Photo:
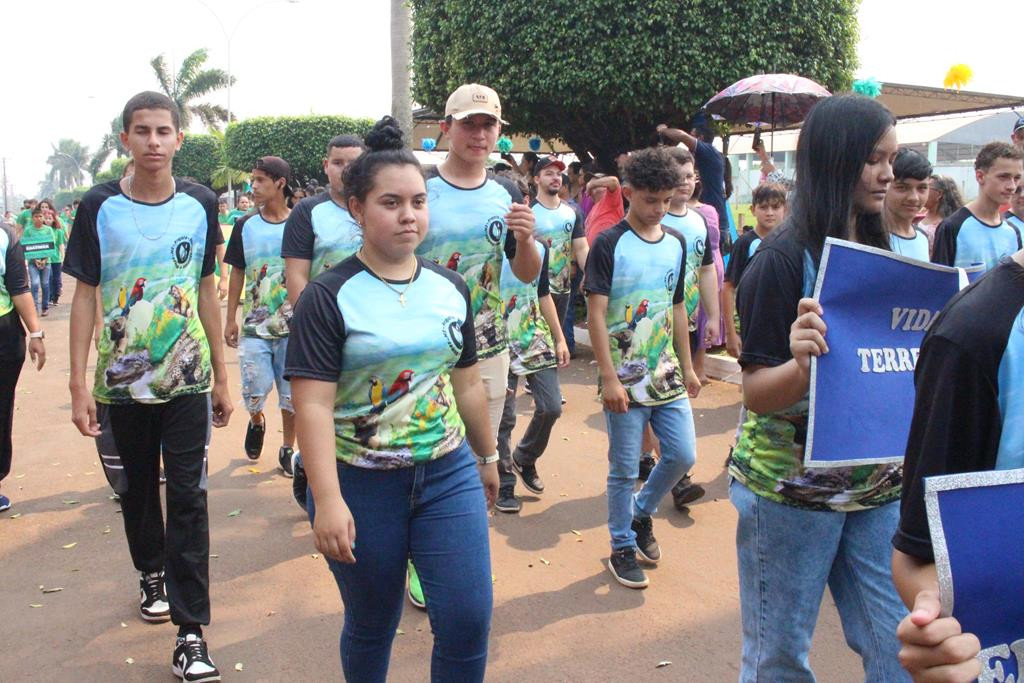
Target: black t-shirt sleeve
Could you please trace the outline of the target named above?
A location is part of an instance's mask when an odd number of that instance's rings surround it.
[[[546,296],[550,294],[549,277],[548,273],[549,263],[549,249],[545,248],[543,253],[542,264],[538,282],[538,297]]]
[[[915,372],[916,397],[905,459],[900,521],[892,543],[898,550],[926,561],[933,561],[934,557],[924,499],[924,478],[931,476],[993,469],[1001,432],[1000,412],[995,382],[970,355],[957,344],[942,337],[928,337],[923,344]]]
[[[614,268],[614,243],[610,236],[611,230],[600,233],[590,250],[585,269],[585,292],[608,296],[610,292]]]
[[[947,219],[940,223],[936,230],[935,235],[932,256],[932,263],[950,266],[955,265],[956,251],[956,230],[953,223]]]
[[[99,193],[97,188],[92,189],[83,198],[75,217],[71,234],[66,250],[63,271],[87,285],[95,287],[99,285],[101,273],[101,260],[97,224],[98,212],[107,194]]]
[[[701,267],[714,264],[712,249],[710,247],[710,243],[709,234],[710,230],[707,223],[707,219],[700,212],[696,212],[700,215],[705,227],[705,235],[704,250],[701,263]]]
[[[343,350],[346,335],[344,321],[336,303],[336,295],[324,283],[314,280],[305,288],[296,305],[291,323],[286,360],[285,377],[289,379],[304,378],[337,383],[341,373]]]
[[[803,287],[802,265],[794,263],[792,258],[777,249],[771,248],[761,250],[750,263],[737,293],[737,310],[741,321],[742,353],[739,362],[742,367],[753,365],[775,366],[783,364],[792,358],[789,342],[790,327],[796,318],[797,310]]]
[[[724,279],[734,286],[737,286],[747,264],[749,251],[749,242],[747,235],[743,235],[734,243],[730,258],[725,271]]]
[[[477,360],[475,329],[471,300],[468,288],[463,284],[463,288],[459,290],[466,302],[466,316],[461,328],[463,343],[463,348],[460,357],[455,366],[459,368],[465,368],[476,364]]]
[[[224,259],[225,263],[244,270],[247,266],[245,258],[244,248],[243,227],[249,216],[246,216],[237,220],[232,228],[231,235],[226,248]]]
[[[310,204],[302,200],[291,212],[285,224],[281,249],[281,257],[286,258],[298,258],[312,261],[315,242],[315,235],[312,224]]]
[[[6,252],[4,282],[6,290],[10,296],[16,296],[28,292],[30,288],[23,249],[20,243],[13,240],[9,232],[8,235],[10,242]]]

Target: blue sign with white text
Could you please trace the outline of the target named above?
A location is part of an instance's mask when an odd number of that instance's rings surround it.
[[[963,631],[977,636],[981,644],[982,681],[1001,682],[1020,681],[1024,666],[1024,543],[1018,542],[1024,533],[1024,469],[929,477],[925,481],[925,497],[940,589],[943,616],[953,615],[959,622]]]
[[[914,405],[914,372],[922,339],[934,319],[967,280],[964,271],[910,259],[886,251],[830,238],[825,244],[814,295],[822,306],[829,352],[811,362],[808,433],[804,464],[809,467],[832,467],[902,462]]]

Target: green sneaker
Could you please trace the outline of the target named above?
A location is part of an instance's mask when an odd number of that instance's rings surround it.
[[[412,605],[421,609],[425,609],[425,600],[419,578],[415,568],[411,560],[408,561],[408,598]]]

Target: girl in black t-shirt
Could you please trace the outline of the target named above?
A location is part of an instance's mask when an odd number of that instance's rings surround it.
[[[730,461],[731,498],[739,513],[737,536],[743,632],[742,681],[812,679],[807,657],[824,587],[828,585],[835,600],[848,642],[863,658],[867,680],[902,680],[895,629],[904,612],[891,580],[889,539],[897,524],[901,469],[894,465],[805,470],[803,460],[806,440],[810,358],[827,352],[825,314],[811,295],[825,239],[832,236],[888,250],[888,237],[879,218],[898,146],[891,113],[876,101],[860,96],[834,96],[816,105],[802,127],[797,153],[797,179],[792,210],[782,227],[766,237],[740,282],[737,299],[742,335],[743,393],[747,414]]]

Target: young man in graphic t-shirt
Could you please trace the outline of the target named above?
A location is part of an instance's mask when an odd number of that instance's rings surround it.
[[[1024,251],[1018,251],[954,298],[932,324],[922,344],[915,374],[916,398],[904,465],[904,481],[900,520],[894,539],[893,580],[910,613],[897,630],[902,643],[901,662],[917,680],[973,680],[980,675],[977,638],[963,633],[955,617],[939,618],[940,604],[938,581],[924,498],[924,479],[948,474],[1024,468]],[[1000,587],[1019,594],[1019,585]]]
[[[585,266],[589,249],[580,214],[560,197],[565,164],[554,157],[543,157],[535,163],[533,173],[533,183],[537,189],[536,201],[532,208],[535,219],[535,237],[548,247],[548,278],[551,295],[560,321],[565,319],[571,286],[573,261],[582,270]]]
[[[292,309],[284,283],[284,262],[280,255],[284,226],[290,212],[286,202],[290,189],[291,171],[287,162],[277,156],[266,156],[257,160],[251,175],[252,191],[258,210],[236,221],[224,260],[232,266],[225,329],[225,343],[238,350],[243,397],[249,416],[244,446],[247,457],[255,461],[261,456],[266,430],[263,409],[270,390],[276,383],[282,419],[283,443],[278,452],[278,462],[285,476],[292,476],[292,460],[294,441],[294,416],[289,382],[283,377]],[[237,307],[244,285],[245,291],[241,339],[237,321]]]
[[[656,564],[662,554],[653,533],[651,517],[661,499],[695,463],[696,437],[688,395],[696,398],[701,384],[693,371],[690,353],[684,283],[687,251],[685,236],[661,223],[682,180],[680,168],[666,149],[646,149],[632,154],[625,170],[629,207],[626,219],[599,235],[591,251],[584,284],[588,295],[588,326],[598,366],[609,441],[608,514],[612,552],[607,566],[617,581],[630,588],[644,588],[649,581],[637,562],[637,553],[645,563]],[[661,445],[661,457],[641,489],[634,495],[634,484],[638,475],[644,429],[650,423]]]
[[[84,436],[101,437],[96,402],[105,405],[112,433],[129,485],[121,496],[125,530],[133,562],[140,573],[140,616],[152,623],[171,620],[179,627],[172,662],[172,673],[186,681],[221,680],[209,656],[201,628],[210,622],[206,454],[211,426],[225,426],[232,410],[224,361],[219,307],[213,275],[216,247],[221,241],[215,196],[209,189],[171,176],[172,159],[183,141],[176,104],[161,93],[143,92],[131,98],[123,110],[121,140],[136,161],[133,175],[93,187],[82,199],[65,260],[66,272],[77,279],[70,320],[70,383],[73,422]],[[98,299],[103,316],[94,386],[91,393],[85,375]],[[159,478],[161,448],[167,484],[167,527],[161,513]]]
[[[893,163],[893,180],[886,193],[883,209],[883,223],[890,236],[890,245],[893,253],[926,262],[930,260],[928,235],[916,225],[915,218],[922,212],[929,190],[932,167],[929,161],[921,154],[908,148],[903,148],[898,153]]]
[[[1009,204],[1014,192],[1024,176],[1024,151],[1003,142],[992,142],[982,148],[975,161],[975,171],[979,189],[978,197],[942,221],[936,230],[932,258],[932,262],[949,266],[964,267],[983,265],[986,270],[993,268],[1001,258],[1015,252],[1022,247],[1022,235],[1018,228],[1004,221],[1000,212],[1000,205]]]
[[[534,214],[524,202],[521,192],[510,180],[488,174],[485,164],[496,143],[502,122],[500,101],[494,89],[478,84],[466,84],[456,89],[448,99],[441,129],[450,141],[449,155],[427,180],[430,221],[429,231],[416,253],[459,273],[470,288],[477,340],[478,366],[488,399],[488,407],[492,426],[497,429],[504,409],[509,367],[509,357],[505,322],[501,316],[500,282],[503,256],[509,259],[513,275],[523,282],[532,282],[541,270],[541,258],[534,246]],[[513,492],[516,478],[508,463],[499,463],[501,483],[495,509],[505,512],[516,512],[519,506]]]
[[[322,166],[329,182],[328,191],[307,197],[295,204],[285,225],[280,254],[285,264],[285,281],[290,305],[295,306],[299,296],[310,280],[352,255],[358,250],[362,240],[361,229],[349,212],[343,197],[344,185],[343,176],[346,169],[366,149],[362,139],[353,135],[337,135],[328,142]],[[293,494],[300,507],[306,509],[307,483],[300,453],[294,450],[292,458]]]
[[[551,251],[542,241],[534,241],[535,247],[543,253],[541,272],[534,281],[526,283],[520,281],[512,272],[508,258],[503,261],[500,291],[502,299],[502,317],[506,323],[510,356],[510,369],[504,407],[498,431],[498,452],[501,460],[517,472],[528,490],[537,495],[542,494],[545,488],[535,465],[545,452],[553,426],[561,416],[561,396],[557,368],[568,366],[569,354],[549,285],[549,256]],[[520,376],[524,378],[533,396],[534,412],[524,434],[513,453],[510,440],[516,421],[516,395]]]

